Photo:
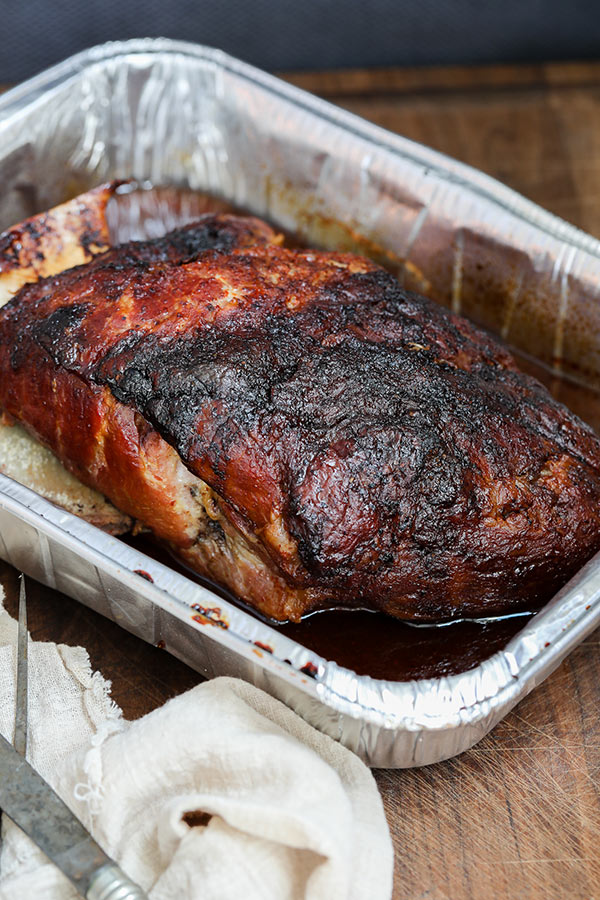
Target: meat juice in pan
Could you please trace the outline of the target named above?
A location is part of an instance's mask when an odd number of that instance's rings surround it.
[[[468,670],[502,648],[531,618],[531,612],[483,620],[466,620],[435,625],[412,625],[377,612],[335,610],[308,615],[300,624],[268,622],[296,641],[323,656],[364,675],[394,681],[444,676]],[[113,242],[157,236],[206,212],[247,213],[217,198],[193,192],[168,188],[121,195],[109,203],[108,214]],[[551,393],[596,430],[600,432],[600,396],[594,391],[560,378],[535,361],[513,351],[521,369],[541,381]],[[145,537],[138,537],[127,541],[203,584],[207,582]],[[292,234],[286,234],[286,246],[299,246],[300,241]],[[230,602],[239,603],[234,597],[209,583],[212,590],[224,594]]]

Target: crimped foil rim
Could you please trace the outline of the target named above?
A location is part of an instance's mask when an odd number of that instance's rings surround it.
[[[163,38],[136,38],[125,41],[110,41],[80,52],[7,91],[0,98],[0,126],[4,117],[27,105],[39,95],[63,84],[67,79],[96,64],[119,57],[166,54],[192,57],[225,69],[244,78],[347,131],[409,161],[419,167],[438,171],[444,179],[491,200],[505,210],[557,239],[590,253],[600,260],[600,240],[546,210],[500,182],[477,169],[410,139],[393,133],[362,118],[215,48],[194,43]]]

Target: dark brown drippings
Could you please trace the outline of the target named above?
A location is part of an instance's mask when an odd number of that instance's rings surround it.
[[[392,681],[402,681],[445,676],[462,672],[474,667],[500,649],[530,620],[531,614],[504,617],[482,622],[465,620],[445,625],[416,626],[380,613],[357,611],[336,610],[314,614],[299,624],[287,624],[278,626],[283,633],[327,659],[331,659],[359,674]]]
[[[151,583],[153,583],[153,578],[149,573],[144,570],[140,569],[137,569],[133,572]]]
[[[242,609],[262,619],[273,628],[322,657],[363,675],[390,681],[404,681],[445,676],[462,672],[474,667],[505,646],[510,639],[519,632],[532,617],[530,613],[479,621],[464,620],[440,625],[416,626],[384,614],[358,610],[335,610],[316,613],[307,617],[299,624],[268,621],[224,590],[191,570],[154,541],[148,534],[125,539],[129,545],[175,570]],[[310,677],[316,677],[316,666],[302,669]],[[256,645],[272,654],[271,646],[255,641]],[[218,624],[212,618],[209,624]]]

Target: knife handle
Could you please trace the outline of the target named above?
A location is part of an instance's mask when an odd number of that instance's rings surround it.
[[[86,895],[86,900],[147,900],[147,896],[138,885],[131,881],[115,863],[107,863],[96,870],[92,877]]]

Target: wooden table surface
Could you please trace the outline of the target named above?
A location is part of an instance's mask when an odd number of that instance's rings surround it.
[[[527,698],[480,744],[457,759],[418,770],[381,770],[374,773],[382,794],[395,848],[395,898],[442,900],[554,898],[586,900],[600,896],[600,672],[598,631],[582,644],[545,683]],[[290,80],[385,127],[422,142],[480,168],[599,238],[600,232],[600,63],[307,73],[291,76]],[[200,681],[199,676],[164,652],[145,644],[71,600],[39,586],[31,586],[28,616],[33,637],[85,645],[96,668],[113,681],[113,697],[130,719],[139,716]],[[0,580],[6,588],[9,608],[16,609],[16,572],[0,562]]]

